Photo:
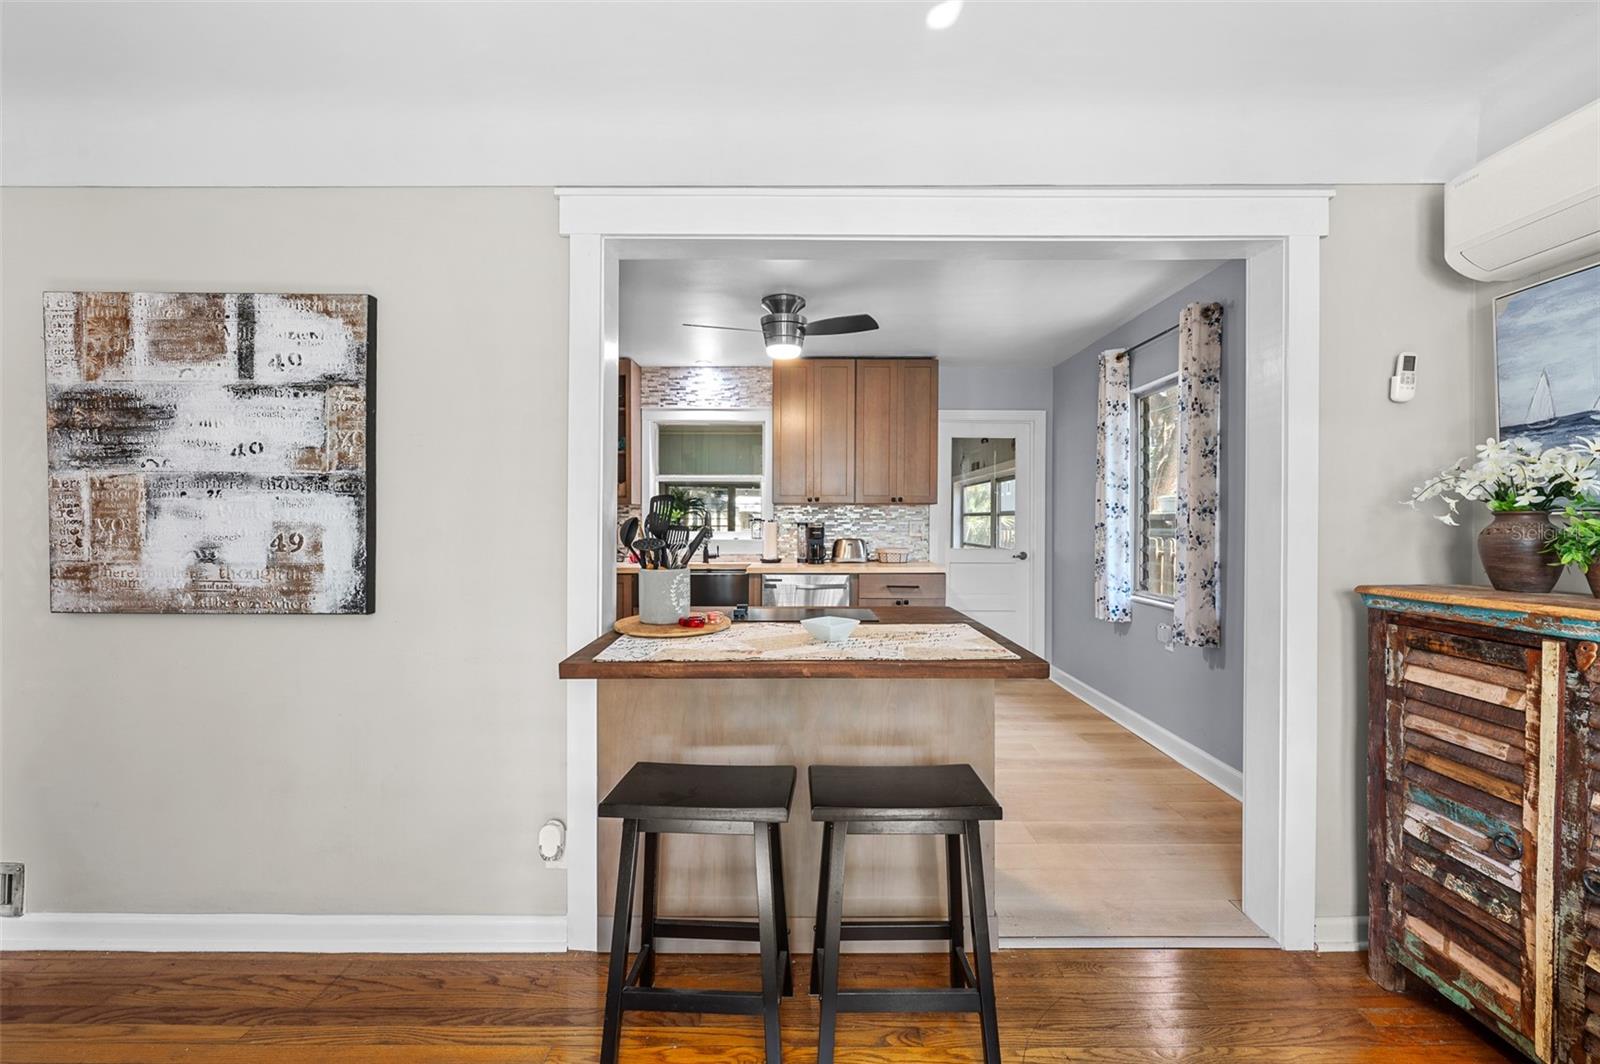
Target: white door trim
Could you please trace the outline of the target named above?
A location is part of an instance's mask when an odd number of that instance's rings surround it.
[[[952,500],[950,496],[949,449],[945,443],[946,431],[958,425],[985,422],[1019,422],[1028,424],[1031,437],[1029,453],[1034,466],[1032,481],[1027,488],[1026,502],[1029,510],[1027,540],[1029,579],[1034,588],[1030,603],[1028,650],[1048,659],[1051,651],[1048,641],[1048,608],[1049,592],[1047,559],[1049,554],[1047,509],[1050,443],[1047,412],[1042,410],[960,410],[940,409],[937,437],[940,443],[937,501],[932,514],[930,553],[932,560],[942,563],[948,559]]]
[[[616,503],[609,486],[617,364],[616,289],[618,252],[627,244],[675,238],[728,239],[1123,241],[1200,246],[1247,260],[1246,556],[1252,559],[1244,593],[1245,741],[1245,913],[1286,949],[1311,949],[1315,932],[1317,614],[1315,566],[1289,565],[1290,557],[1315,557],[1318,523],[1319,238],[1327,234],[1330,190],[1307,188],[862,189],[558,188],[560,232],[570,238],[567,602],[569,648],[575,650],[597,635],[615,592],[608,552],[614,537]],[[594,950],[597,942],[595,685],[591,680],[567,682],[568,940],[571,949]]]

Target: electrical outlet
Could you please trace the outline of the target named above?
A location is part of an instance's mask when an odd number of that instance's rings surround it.
[[[1174,651],[1174,627],[1172,623],[1165,622],[1157,624],[1156,631],[1158,640],[1164,649],[1169,652]]]
[[[0,917],[17,917],[23,914],[24,865],[20,862],[0,862]]]
[[[552,868],[566,868],[566,826],[560,819],[551,819],[544,824],[539,831],[537,840],[539,856],[545,865]]]

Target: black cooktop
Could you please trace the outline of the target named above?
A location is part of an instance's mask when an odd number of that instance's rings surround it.
[[[734,612],[734,619],[755,622],[797,622],[809,618],[827,616],[846,618],[866,622],[874,622],[880,620],[871,609],[844,607],[808,607],[796,606],[774,607],[747,606],[743,617]]]

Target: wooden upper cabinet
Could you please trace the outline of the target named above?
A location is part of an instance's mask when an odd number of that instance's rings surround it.
[[[775,502],[779,504],[934,504],[937,494],[938,368],[934,359],[803,359],[773,364]]]
[[[895,454],[893,445],[894,363],[889,360],[864,359],[857,362],[856,421],[856,502],[866,504],[889,504],[895,495]]]
[[[773,391],[773,424],[774,502],[778,504],[803,504],[810,501],[810,459],[809,427],[811,364],[803,359],[775,362],[772,367]]]
[[[810,411],[809,424],[811,463],[809,477],[812,501],[820,503],[850,503],[855,501],[856,468],[855,430],[856,412],[856,361],[842,360],[817,360],[811,363],[809,393]]]
[[[801,359],[773,364],[774,500],[777,504],[846,503],[855,501],[855,361],[846,359]]]
[[[865,359],[857,361],[856,447],[856,502],[867,504],[934,504],[937,496],[937,362],[930,359]]]
[[[899,503],[931,505],[937,502],[938,436],[938,365],[933,359],[896,360],[893,369],[893,419],[891,437],[895,461],[894,497]]]
[[[618,400],[618,496],[619,506],[638,505],[640,501],[640,466],[639,445],[641,438],[641,370],[639,364],[628,358],[620,358],[619,363]]]

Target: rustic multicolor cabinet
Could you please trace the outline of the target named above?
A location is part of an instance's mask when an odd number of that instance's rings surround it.
[[[1368,766],[1370,973],[1383,987],[1400,990],[1413,977],[1475,1015],[1532,1059],[1600,1064],[1600,666],[1600,602],[1586,596],[1518,595],[1471,587],[1360,587],[1369,612],[1370,709]]]

